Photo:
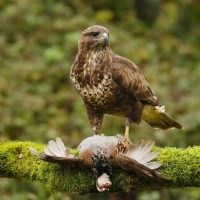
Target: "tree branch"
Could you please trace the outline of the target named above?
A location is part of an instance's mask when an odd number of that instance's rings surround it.
[[[38,159],[30,154],[28,147],[32,147],[43,153],[44,145],[28,142],[7,142],[0,144],[0,177],[9,177],[18,178],[22,177],[29,180],[36,180],[42,182],[51,191],[64,191],[70,193],[75,193],[82,194],[96,192],[95,180],[90,169],[80,169],[71,167],[69,168],[65,168],[54,163],[48,163]],[[110,192],[119,191],[129,191],[138,188],[155,188],[178,187],[200,187],[200,147],[189,147],[186,149],[180,149],[168,147],[162,148],[154,147],[160,150],[160,153],[157,160],[163,164],[158,171],[171,180],[168,182],[157,182],[139,177],[133,172],[126,172],[122,170],[115,169],[111,178],[113,184]]]

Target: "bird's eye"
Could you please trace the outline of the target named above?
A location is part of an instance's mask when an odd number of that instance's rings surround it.
[[[99,35],[99,32],[91,32],[91,36],[95,37]]]

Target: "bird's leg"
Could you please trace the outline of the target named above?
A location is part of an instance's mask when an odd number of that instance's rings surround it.
[[[128,118],[125,118],[125,133],[124,134],[125,140],[130,140],[129,137],[129,129],[130,123]]]
[[[92,107],[90,105],[86,104],[86,107],[89,120],[91,126],[94,134],[99,134],[101,126],[103,119],[103,113],[100,112],[96,110]]]
[[[125,130],[125,134],[124,135],[126,140],[127,138],[129,141],[129,125],[126,125]]]
[[[130,123],[128,119],[126,117],[126,123],[124,137],[124,142],[126,146],[128,146],[132,144],[132,143],[129,137],[129,131]]]

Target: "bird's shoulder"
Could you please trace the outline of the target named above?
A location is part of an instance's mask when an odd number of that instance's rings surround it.
[[[138,71],[139,69],[139,67],[134,63],[130,60],[124,57],[113,53],[112,56],[112,67],[114,68],[121,67],[122,65],[128,69],[135,71]]]
[[[153,91],[151,89],[149,84],[147,80],[141,71],[141,69],[134,63],[130,60],[124,57],[114,54],[113,54],[111,67],[110,67],[113,79],[117,85],[121,87],[124,91],[138,100],[147,103],[154,105],[159,105],[159,102]]]

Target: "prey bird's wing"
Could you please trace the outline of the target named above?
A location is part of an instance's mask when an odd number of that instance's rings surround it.
[[[118,86],[129,95],[136,99],[137,100],[155,106],[159,105],[159,101],[150,88],[149,84],[144,76],[141,72],[140,70],[134,63],[127,59],[123,57],[117,55],[113,55],[112,65],[111,67],[113,79]]]
[[[150,140],[142,140],[138,142],[129,146],[127,150],[123,153],[116,154],[114,158],[112,159],[111,160],[113,164],[113,165],[118,166],[123,169],[127,171],[132,171],[139,175],[140,176],[157,180],[158,181],[162,181],[167,180],[166,178],[161,175],[157,172],[154,170],[161,166],[161,163],[152,160],[156,158],[159,153],[159,151],[152,151],[152,147],[154,146],[154,142]]]
[[[47,146],[44,149],[44,153],[39,153],[38,151],[31,147],[29,147],[29,152],[30,150],[31,154],[43,160],[48,162],[57,163],[61,165],[73,166],[76,165],[83,165],[83,159],[79,157],[74,157],[70,152],[69,148],[66,148],[64,144],[60,138],[56,138],[56,141],[50,140],[52,141],[49,141]]]
[[[157,156],[159,153],[159,151],[152,151],[152,147],[154,146],[154,142],[150,140],[142,140],[138,142],[137,143],[132,145],[125,154],[127,156],[132,159],[136,160],[139,163],[151,169],[156,169],[160,167],[161,165],[161,163],[153,161],[152,160],[157,157]]]
[[[160,182],[170,180],[168,179],[152,169],[148,168],[148,167],[142,164],[141,164],[135,160],[130,158],[127,156],[123,154],[117,154],[111,161],[114,166],[119,167],[126,171],[134,172],[139,175],[138,176],[155,180]]]
[[[36,156],[38,158],[47,162],[54,163],[56,163],[60,165],[69,166],[82,166],[83,164],[83,159],[82,159],[78,157],[64,157],[48,155],[44,153],[39,153],[38,151],[31,147],[29,147],[29,151],[30,151],[32,155]]]

